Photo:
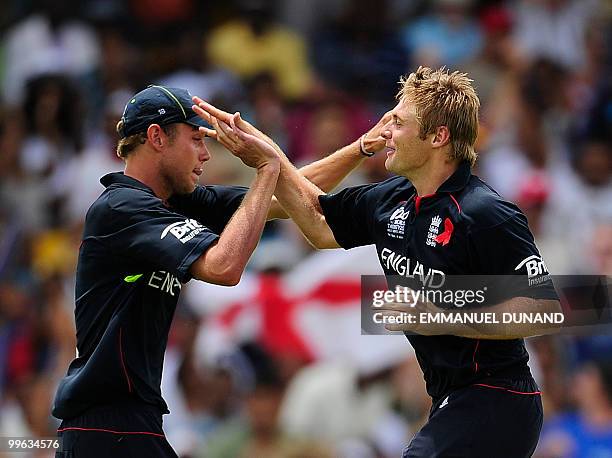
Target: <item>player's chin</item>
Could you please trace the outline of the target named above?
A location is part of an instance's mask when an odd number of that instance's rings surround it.
[[[182,182],[180,188],[179,193],[182,194],[189,194],[193,192],[196,188],[199,183],[199,177],[195,177],[195,179],[193,175],[187,179]]]
[[[385,161],[385,167],[388,171],[393,173],[397,173],[394,166],[395,166],[394,155],[394,154],[388,156]]]

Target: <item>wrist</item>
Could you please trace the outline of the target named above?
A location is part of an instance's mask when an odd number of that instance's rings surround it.
[[[280,170],[280,159],[276,158],[276,159],[266,161],[257,167],[257,173],[272,174],[279,174]]]
[[[380,140],[378,139],[372,140],[367,137],[367,132],[360,137],[359,142],[359,147],[360,153],[364,156],[369,157],[373,156],[384,147],[379,144]]]

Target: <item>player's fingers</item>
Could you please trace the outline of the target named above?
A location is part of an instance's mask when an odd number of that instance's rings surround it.
[[[238,152],[240,148],[240,141],[234,132],[233,133],[228,125],[221,121],[216,118],[212,118],[214,123],[213,126],[217,132],[218,141],[229,150],[234,153]]]
[[[251,126],[249,123],[241,118],[240,112],[236,112],[233,117],[236,125],[237,126],[242,130],[246,132],[249,131],[246,129]]]
[[[230,126],[233,133],[239,138],[243,141],[247,139],[247,135],[241,128],[237,126],[237,120],[240,119],[240,114],[241,113],[237,112],[230,118]]]
[[[192,105],[192,109],[195,113],[206,121],[210,124],[211,122],[211,115],[207,112],[197,105]]]
[[[217,118],[224,122],[228,123],[231,116],[231,114],[215,107],[209,103],[200,99],[201,101],[197,105],[212,116]]]
[[[230,125],[221,120],[217,119],[218,125],[221,130],[225,136],[227,136],[232,142],[236,143],[239,141],[239,137]],[[230,116],[229,122],[231,122],[232,118]]]
[[[202,127],[199,127],[199,131],[205,135],[207,137],[208,137],[212,138],[216,140],[217,138],[217,133],[215,130],[204,127],[200,126]]]
[[[398,331],[409,331],[406,324],[387,324],[384,326],[387,331],[397,332]]]
[[[386,302],[382,305],[374,308],[385,312],[404,312],[408,313],[412,311],[413,307],[411,305],[404,303]]]
[[[217,118],[213,117],[211,119],[211,123],[213,127],[217,134],[217,139],[222,145],[231,150],[233,150],[235,146],[233,141],[229,138],[227,134],[223,129],[220,122]]]

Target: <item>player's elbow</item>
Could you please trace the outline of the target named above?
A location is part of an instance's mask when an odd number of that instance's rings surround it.
[[[314,248],[319,249],[327,249],[338,248],[339,246],[333,234],[330,229],[326,226],[323,230],[317,231],[312,233],[307,236],[308,241]]]
[[[207,267],[195,272],[194,278],[205,282],[222,286],[236,286],[240,281],[242,273],[243,271],[233,267],[223,268],[217,268],[211,269]]]
[[[320,249],[318,250],[324,249],[337,248],[337,244],[333,241],[325,237],[313,237],[308,239],[309,243],[316,249]]]
[[[245,266],[241,263],[235,261],[231,261],[232,256],[218,256],[216,247],[212,247],[197,259],[191,267],[190,272],[195,279],[222,286],[234,286],[238,284],[241,278]]]
[[[243,270],[234,269],[230,269],[223,274],[219,278],[219,285],[231,287],[231,286],[235,286],[240,282]]]

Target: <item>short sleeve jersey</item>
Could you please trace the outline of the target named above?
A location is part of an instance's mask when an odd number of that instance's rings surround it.
[[[170,326],[182,286],[191,279],[189,270],[194,261],[214,243],[244,197],[246,188],[216,186],[198,187],[192,194],[173,197],[167,206],[146,185],[121,173],[105,175],[100,182],[107,188],[90,208],[86,216],[76,275],[76,299],[75,310],[77,341],[77,355],[59,385],[53,407],[53,415],[62,419],[73,418],[93,406],[130,399],[139,400],[158,407],[163,414],[168,412],[160,388],[163,360]]]
[[[502,199],[492,188],[471,173],[470,164],[462,163],[453,175],[433,195],[417,196],[414,186],[404,177],[393,177],[383,182],[344,189],[336,194],[319,196],[320,202],[327,222],[340,246],[346,249],[375,243],[380,263],[387,277],[427,280],[452,275],[519,275],[533,277],[532,285],[511,295],[547,299],[558,299],[528,226],[526,218],[515,205]],[[406,335],[414,348],[426,381],[428,393],[435,399],[455,388],[486,379],[517,379],[531,376],[527,365],[528,356],[522,339],[504,340],[480,340],[447,335],[443,336]]]

